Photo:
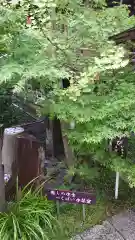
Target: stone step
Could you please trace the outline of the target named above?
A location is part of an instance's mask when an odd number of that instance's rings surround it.
[[[126,211],[117,215],[112,217],[109,221],[114,227],[117,231],[118,231],[123,235],[124,239],[129,240],[135,240],[135,212],[130,210]]]
[[[102,224],[104,225],[97,225],[89,230],[90,231],[85,231],[84,233],[74,237],[74,238],[71,239],[74,240],[124,240],[124,239],[113,227],[108,221],[106,221]]]
[[[76,236],[71,239],[74,240],[135,240],[135,210],[130,210],[123,212],[110,218],[106,221],[104,221],[102,225],[97,225],[90,229],[91,230],[86,231],[82,234]]]

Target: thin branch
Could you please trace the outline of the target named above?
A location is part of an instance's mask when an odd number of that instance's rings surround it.
[[[68,53],[63,50],[65,49],[62,49],[48,37],[40,23],[36,16],[34,17],[37,24],[38,29],[39,28],[43,35],[48,41],[49,42],[50,42],[52,46],[53,46],[58,50],[62,52],[68,60],[69,64],[68,66],[72,71],[76,72],[80,71],[78,69],[74,67],[72,63],[70,65],[69,55],[67,54]]]

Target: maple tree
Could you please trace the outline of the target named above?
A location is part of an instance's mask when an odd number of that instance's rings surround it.
[[[134,26],[135,22],[135,16],[129,17],[128,9],[124,4],[113,8],[107,8],[104,0],[83,2],[78,0],[73,1],[69,0],[64,0],[16,1],[11,1],[8,5],[4,0],[0,6],[0,81],[12,84],[13,93],[21,96],[25,99],[29,99],[42,107],[36,109],[39,114],[49,114],[67,122],[75,121],[75,129],[67,129],[68,138],[75,154],[91,153],[94,159],[102,164],[120,172],[129,182],[131,186],[135,186],[135,180],[134,176],[135,168],[130,162],[114,155],[104,151],[108,140],[123,136],[129,136],[130,132],[135,129],[135,103],[134,72],[132,67],[129,63],[129,53],[127,49],[124,45],[116,45],[114,41],[108,39],[113,35]],[[64,78],[70,81],[70,86],[64,90],[60,80]]]

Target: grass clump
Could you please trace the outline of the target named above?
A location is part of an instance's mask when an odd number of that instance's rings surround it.
[[[0,213],[0,239],[5,240],[49,240],[48,235],[54,235],[58,228],[58,223],[53,214],[55,210],[53,203],[47,201],[47,199],[39,194],[34,192],[34,193],[30,190],[27,192],[22,194],[21,198],[19,201],[11,203],[8,204],[7,211],[4,213]]]

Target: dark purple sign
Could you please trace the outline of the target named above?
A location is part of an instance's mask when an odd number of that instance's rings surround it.
[[[67,202],[75,204],[89,204],[89,205],[97,203],[96,202],[96,195],[93,193],[81,192],[77,192],[73,191],[63,190],[62,190],[51,189],[47,190],[47,196],[48,200],[54,200],[63,202]]]

